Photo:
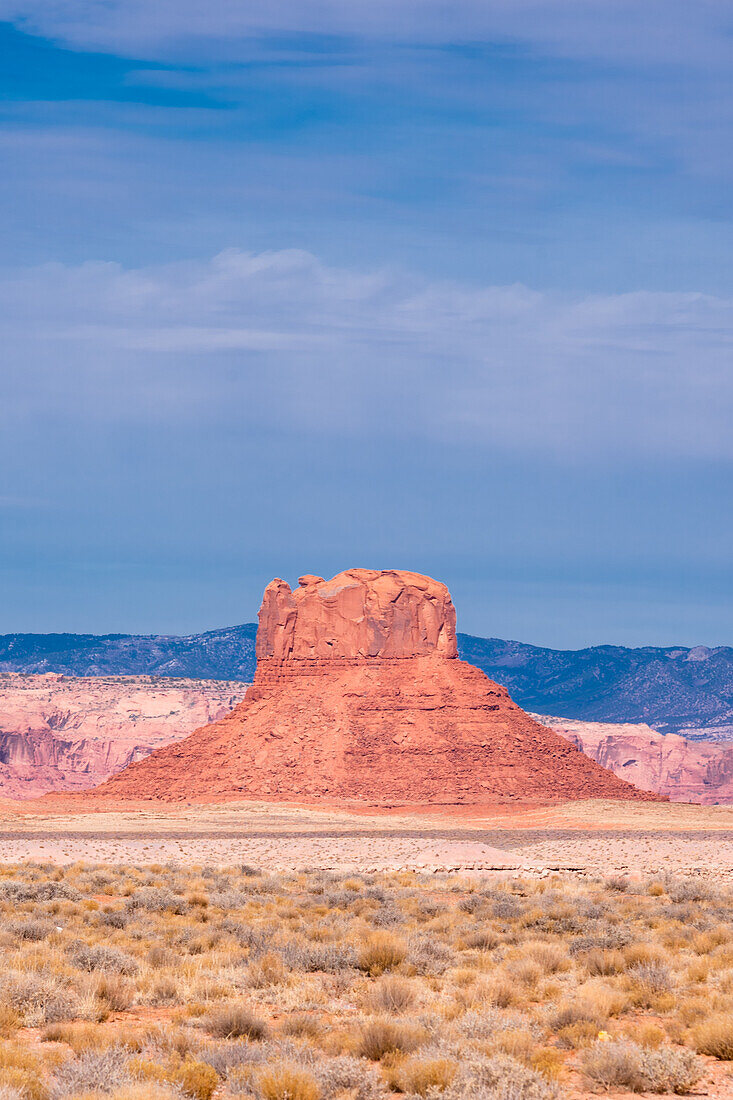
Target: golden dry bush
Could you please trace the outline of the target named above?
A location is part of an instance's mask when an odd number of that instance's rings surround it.
[[[5,1038],[9,1037],[20,1027],[21,1021],[21,1016],[17,1009],[7,1004],[0,1004],[0,1037]]]
[[[390,975],[377,982],[368,994],[367,1005],[370,1010],[378,1013],[399,1014],[413,1007],[415,1003],[417,995],[414,981],[402,978],[397,975]]]
[[[4,1088],[30,1100],[46,1100],[49,1090],[47,1077],[42,1060],[32,1052],[15,1043],[1,1043],[0,1048],[0,1088]]]
[[[296,1012],[284,1020],[281,1026],[282,1033],[286,1035],[303,1038],[314,1039],[321,1035],[323,1028],[318,1016],[311,1012]]]
[[[524,951],[529,957],[540,969],[543,974],[552,974],[567,971],[571,965],[567,948],[563,945],[554,942],[536,941],[524,945]]]
[[[358,954],[358,964],[359,968],[374,977],[396,968],[404,961],[407,951],[406,943],[401,939],[387,932],[378,931],[371,934],[360,947]]]
[[[537,1045],[536,1039],[530,1032],[524,1029],[518,1028],[500,1032],[494,1042],[497,1049],[509,1055],[528,1064]]]
[[[733,1061],[733,1013],[724,1015],[712,1016],[702,1021],[693,1028],[691,1037],[694,1048],[700,1053],[708,1055],[720,1060]]]
[[[598,949],[588,952],[584,959],[585,968],[590,975],[595,975],[607,976],[621,973],[626,970],[627,964],[624,956],[619,950],[605,950]]]
[[[269,1067],[258,1072],[255,1077],[255,1085],[257,1094],[261,1100],[320,1100],[321,1090],[317,1081],[313,1075],[307,1071],[290,1064],[282,1064]]]
[[[175,1088],[162,1083],[148,1082],[134,1082],[120,1087],[109,1093],[101,1093],[102,1100],[175,1100],[179,1094]]]
[[[50,1042],[63,1043],[76,1053],[87,1050],[98,1049],[103,1049],[117,1043],[118,1039],[116,1033],[108,1029],[101,1028],[96,1024],[91,1022],[69,1021],[47,1025],[42,1032],[43,1041]]]
[[[175,1084],[188,1096],[195,1100],[211,1100],[219,1082],[219,1078],[214,1068],[207,1063],[187,1056],[183,1061],[173,1072],[170,1079]]]
[[[249,965],[249,985],[255,989],[282,984],[286,978],[286,970],[281,956],[272,950],[262,956],[258,961]]]
[[[355,1049],[359,1055],[373,1061],[378,1061],[386,1055],[401,1052],[408,1053],[416,1049],[424,1037],[422,1030],[414,1024],[396,1021],[385,1017],[372,1019],[362,1024],[356,1035]]]
[[[388,1084],[394,1084],[402,1092],[422,1096],[443,1091],[452,1083],[458,1068],[457,1061],[446,1057],[412,1057],[398,1060],[393,1069],[387,1076]]]
[[[561,1078],[564,1062],[561,1052],[551,1047],[535,1047],[528,1061],[529,1066],[548,1080],[554,1082]]]
[[[241,1003],[222,1006],[209,1014],[204,1020],[204,1026],[207,1032],[214,1037],[223,1039],[244,1038],[255,1040],[263,1040],[267,1035],[269,1030],[266,1022],[247,1005]]]

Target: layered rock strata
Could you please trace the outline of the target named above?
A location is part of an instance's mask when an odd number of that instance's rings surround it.
[[[100,798],[183,800],[253,799],[319,802],[353,802],[372,805],[467,805],[593,798],[653,799],[589,759],[565,739],[532,719],[479,670],[456,658],[455,610],[445,585],[411,572],[353,569],[331,579],[303,576],[296,591],[279,578],[267,586],[259,616],[256,676],[242,703],[228,716],[126,768],[96,792]]]
[[[733,746],[709,741],[690,741],[674,733],[662,733],[643,723],[602,723],[551,717],[535,716],[540,721],[550,726],[598,763],[641,788],[668,796],[671,801],[697,803],[705,805],[733,803]]]
[[[89,789],[160,746],[185,737],[203,724],[223,717],[243,698],[247,685],[237,683],[152,677],[70,677],[54,674],[38,675],[0,674],[0,795],[14,799],[35,797],[46,792]]]

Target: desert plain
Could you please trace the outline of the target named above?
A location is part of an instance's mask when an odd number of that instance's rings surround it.
[[[583,801],[542,807],[362,808],[263,803],[95,805],[79,808],[77,793],[67,805],[58,796],[0,806],[0,949],[0,1097],[4,1100],[444,1100],[582,1100],[598,1094],[733,1098],[733,809],[650,802]]]
[[[733,806],[723,806],[590,800],[546,806],[448,807],[433,809],[330,807],[261,802],[109,804],[95,805],[93,795],[75,796],[71,803],[58,796],[30,801],[0,803],[0,852],[3,863],[39,860],[60,864],[80,861],[97,863],[182,861],[185,865],[249,863],[287,872],[312,867],[340,872],[415,871],[492,873],[518,869],[535,873],[555,871],[573,874],[647,874],[661,871],[727,879],[733,877]]]

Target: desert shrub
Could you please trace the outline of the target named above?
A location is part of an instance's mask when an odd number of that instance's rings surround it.
[[[657,1093],[672,1093],[685,1095],[691,1092],[704,1073],[704,1064],[691,1051],[664,1046],[655,1049],[651,1048],[644,1049],[641,1058],[641,1091]]]
[[[694,1048],[700,1053],[708,1055],[720,1060],[733,1061],[733,1015],[718,1015],[709,1017],[693,1028],[691,1037]]]
[[[599,950],[614,950],[626,947],[631,942],[631,933],[627,927],[609,927],[594,935],[577,935],[573,937],[569,945],[569,953],[571,957],[577,957],[589,952]],[[628,966],[628,962],[625,957],[624,961]]]
[[[542,976],[542,969],[534,959],[527,957],[521,957],[509,961],[506,965],[506,976],[514,989],[518,985],[530,989],[534,988]]]
[[[474,914],[486,905],[486,899],[480,895],[475,893],[469,893],[461,899],[458,904],[458,908],[463,912],[467,913]]]
[[[133,974],[138,970],[138,964],[132,956],[116,948],[100,944],[90,945],[79,943],[73,945],[70,951],[70,957],[73,965],[79,969],[90,972],[98,970],[128,975]]]
[[[301,1013],[296,1013],[286,1019],[281,1026],[282,1033],[289,1036],[300,1037],[315,1038],[320,1035],[322,1028],[321,1024],[317,1016],[312,1013],[306,1012]]]
[[[135,987],[129,980],[117,973],[101,973],[96,988],[96,996],[112,1011],[118,1012],[125,1011],[131,1007],[135,998]]]
[[[114,1042],[109,1034],[101,1032],[99,1028],[89,1022],[67,1021],[48,1024],[43,1030],[41,1037],[44,1042],[58,1042],[66,1044],[76,1053],[92,1049],[101,1050],[114,1045],[121,1046],[122,1044]]]
[[[292,969],[307,972],[334,972],[357,967],[359,960],[356,950],[349,945],[329,943],[298,943],[294,942],[286,945],[282,948],[282,957],[285,963]]]
[[[2,991],[2,996],[6,1004],[20,1012],[27,1026],[40,1026],[44,1024],[74,1018],[79,1012],[79,1002],[77,997],[52,977],[44,977],[31,973],[6,975],[6,983]]]
[[[404,918],[400,910],[396,907],[392,901],[384,901],[376,911],[371,915],[371,924],[377,928],[382,928],[393,927],[403,923]]]
[[[596,1085],[604,1089],[619,1088],[634,1092],[642,1092],[687,1094],[692,1090],[704,1071],[701,1061],[690,1050],[676,1050],[670,1047],[644,1048],[633,1041],[598,1041],[584,1053],[581,1062],[584,1075]]]
[[[24,1100],[24,1093],[20,1090],[12,1085],[8,1084],[0,1083],[0,1100]]]
[[[184,1094],[194,1100],[211,1100],[219,1082],[218,1075],[212,1066],[206,1062],[195,1059],[188,1054],[180,1065],[174,1070],[171,1076],[172,1082],[177,1085]]]
[[[153,944],[149,949],[146,955],[146,961],[149,966],[155,969],[173,965],[176,962],[174,953],[166,946],[162,944]]]
[[[187,905],[185,899],[175,894],[171,891],[154,887],[144,887],[135,891],[127,900],[126,904],[128,909],[141,909],[152,912],[169,912],[180,915],[186,913]]]
[[[630,880],[625,876],[611,876],[605,883],[608,889],[620,893],[624,893],[628,891],[630,883]]]
[[[50,922],[38,919],[31,919],[24,921],[17,920],[8,922],[5,926],[5,930],[9,933],[22,941],[37,942],[43,941],[55,930],[54,926]]]
[[[631,1041],[597,1041],[584,1052],[581,1062],[583,1073],[595,1085],[603,1089],[620,1088],[634,1091],[638,1081],[640,1050]]]
[[[204,1021],[204,1026],[207,1032],[214,1037],[221,1038],[245,1038],[253,1040],[261,1040],[267,1037],[268,1031],[267,1023],[255,1013],[251,1008],[244,1004],[232,1004],[221,1007],[207,1016]]]
[[[629,970],[629,976],[634,982],[639,987],[647,994],[656,995],[670,991],[674,984],[672,975],[668,966],[662,962],[655,960],[644,962],[639,962]]]
[[[622,953],[617,950],[594,949],[588,952],[584,960],[585,967],[590,975],[599,975],[606,976],[621,973],[626,969],[626,962]]]
[[[176,1087],[159,1082],[147,1081],[145,1082],[134,1082],[120,1087],[114,1090],[113,1100],[179,1100],[180,1092]]]
[[[524,949],[529,957],[540,969],[543,973],[552,974],[569,969],[570,964],[567,951],[563,945],[549,942],[539,941],[525,945]]]
[[[531,1032],[523,1028],[509,1029],[498,1034],[495,1040],[496,1048],[520,1061],[529,1062],[530,1057],[537,1044],[535,1039]]]
[[[361,1024],[356,1039],[356,1050],[358,1054],[373,1061],[378,1061],[386,1055],[401,1052],[407,1053],[417,1048],[424,1036],[416,1025],[391,1020],[387,1018],[376,1018]]]
[[[455,964],[456,958],[455,952],[447,945],[433,935],[428,934],[418,935],[408,937],[406,961],[417,975],[441,975],[451,966]]]
[[[5,1043],[0,1045],[0,1086],[16,1091],[26,1100],[47,1100],[48,1088],[41,1062],[35,1054],[19,1045]]]
[[[321,1063],[314,1068],[314,1074],[320,1086],[324,1100],[328,1100],[345,1095],[354,1100],[384,1100],[385,1088],[383,1079],[373,1067],[359,1059],[344,1054]]]
[[[130,922],[130,914],[125,910],[115,909],[117,910],[105,910],[100,913],[97,919],[97,923],[101,926],[117,929],[123,929],[127,927]]]
[[[373,988],[368,995],[368,1006],[372,1011],[390,1014],[398,1014],[405,1011],[414,1005],[416,998],[416,992],[412,982],[393,975],[381,979]]]
[[[713,900],[716,896],[716,891],[712,885],[703,881],[690,878],[670,880],[667,886],[667,892],[672,902],[679,904],[680,903],[693,901],[695,902]]]
[[[281,955],[274,951],[268,951],[255,962],[250,963],[248,970],[248,984],[253,988],[258,989],[281,984],[286,978],[286,968]]]
[[[458,1033],[468,1039],[483,1041],[491,1039],[500,1031],[519,1026],[522,1021],[522,1016],[518,1013],[503,1013],[493,1006],[480,1012],[472,1010],[467,1012],[458,1019],[456,1026]]]
[[[457,1072],[457,1064],[454,1060],[443,1057],[413,1057],[398,1061],[391,1076],[394,1083],[401,1092],[418,1095],[423,1097],[444,1091],[452,1082]]]
[[[468,1059],[463,1061],[452,1083],[443,1093],[445,1100],[510,1100],[555,1100],[558,1094],[556,1086],[537,1071],[529,1068],[507,1054],[498,1054],[490,1059]]]
[[[492,929],[488,927],[483,927],[466,933],[462,938],[462,944],[466,949],[485,950],[491,950],[498,946],[501,941],[499,935]]]
[[[56,1071],[52,1096],[59,1098],[70,1097],[85,1093],[98,1092],[109,1093],[126,1084],[132,1080],[129,1054],[118,1047],[110,1047],[103,1051],[91,1050],[83,1052],[76,1058],[61,1064]]]
[[[312,1073],[289,1064],[282,1064],[267,1067],[258,1071],[254,1079],[254,1091],[259,1100],[319,1100],[321,1093],[320,1085]]]
[[[19,1027],[21,1023],[21,1016],[18,1010],[9,1004],[4,1004],[0,1003],[0,1036],[5,1038],[14,1033]]]
[[[12,880],[0,882],[0,900],[5,900],[15,904],[26,902],[40,902],[61,899],[73,901],[80,901],[82,896],[79,891],[67,883],[48,880],[37,882],[18,882]]]
[[[384,931],[372,932],[358,952],[357,965],[372,976],[377,976],[400,965],[406,956],[407,950],[404,941]]]
[[[214,1043],[207,1043],[205,1047],[198,1048],[197,1055],[201,1060],[205,1061],[215,1069],[219,1076],[229,1078],[234,1070],[245,1068],[251,1069],[267,1061],[268,1053],[262,1043],[245,1040],[233,1040]]]

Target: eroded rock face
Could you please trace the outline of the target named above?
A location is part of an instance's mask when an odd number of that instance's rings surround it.
[[[9,798],[32,798],[49,791],[81,790],[94,787],[135,760],[139,760],[161,746],[184,737],[204,723],[223,717],[243,698],[247,685],[237,683],[148,677],[68,677],[56,674],[36,675],[0,674],[0,795]]]
[[[536,716],[538,720],[551,726],[598,763],[641,788],[668,796],[671,801],[700,803],[705,805],[733,803],[733,746],[707,741],[689,741],[674,733],[662,733],[643,723],[605,723],[541,716]]]
[[[455,611],[446,585],[413,572],[354,569],[339,574],[329,581],[311,574],[301,577],[296,591],[278,577],[267,586],[260,611],[257,644],[257,661],[322,660],[337,658],[409,658],[434,655],[457,658]]]
[[[546,802],[577,798],[653,799],[589,759],[565,739],[534,721],[510,699],[505,689],[456,657],[454,609],[446,586],[411,572],[349,570],[327,582],[319,577],[303,577],[295,592],[281,579],[266,588],[260,615],[256,677],[244,700],[230,715],[130,766],[94,793],[101,799],[222,800],[238,798],[371,805],[437,806]]]

